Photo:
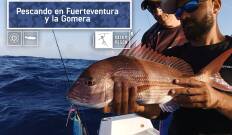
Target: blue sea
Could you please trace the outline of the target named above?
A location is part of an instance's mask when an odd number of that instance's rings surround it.
[[[66,94],[70,86],[67,82],[63,66],[60,59],[50,59],[30,57],[18,57],[4,56],[0,58],[0,128],[0,135],[72,135],[72,122],[69,123],[68,127],[65,127],[68,110],[70,107],[70,103],[66,98]],[[97,134],[101,118],[106,116],[99,110],[90,109],[84,108],[80,108],[81,118],[87,128],[87,132],[91,135]],[[71,83],[73,83],[84,69],[95,61],[85,60],[77,60],[67,59],[64,60]]]
[[[66,98],[66,94],[70,86],[67,80],[62,63],[60,59],[51,59],[32,57],[22,57],[2,56],[0,59],[0,127],[0,135],[73,135],[72,128],[72,120],[67,127],[65,126],[70,103]],[[101,110],[85,108],[79,108],[81,119],[89,135],[97,135],[100,124],[101,118],[112,116],[112,114],[103,114]],[[84,69],[96,61],[86,60],[64,59],[67,70],[71,85],[75,81]]]

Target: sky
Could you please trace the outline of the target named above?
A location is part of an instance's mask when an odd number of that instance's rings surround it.
[[[92,59],[96,60],[103,59],[108,57],[113,56],[118,54],[120,50],[104,49],[95,49],[93,46],[93,40],[94,30],[54,30],[57,38],[61,53],[64,58],[85,59]],[[7,8],[6,10],[7,0],[0,0],[0,20],[3,20],[0,24],[0,56],[8,55],[13,56],[30,56],[50,58],[59,58],[59,54],[56,45],[53,34],[51,30],[39,30],[39,47],[13,47],[7,46],[7,35],[6,18],[6,14]],[[133,12],[132,31],[136,32],[136,31],[140,30],[138,35],[136,37],[139,41],[144,33],[151,25],[155,23],[155,21],[148,11],[142,11],[140,7],[141,0],[133,0],[133,4],[132,11]],[[221,30],[224,35],[232,35],[232,19],[231,15],[232,5],[232,0],[222,0],[222,8],[220,12],[218,20],[219,24]]]

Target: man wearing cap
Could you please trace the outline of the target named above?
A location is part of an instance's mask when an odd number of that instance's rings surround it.
[[[173,101],[180,105],[180,109],[174,112],[168,135],[232,135],[232,92],[224,92],[219,89],[217,90],[206,83],[195,80],[195,81],[186,79],[184,80],[179,79],[172,82],[178,85],[183,85],[189,87],[186,89],[178,89],[170,90],[169,94],[173,97]],[[175,11],[176,15],[181,21],[185,35],[189,42],[182,46],[179,46],[163,51],[167,55],[178,57],[184,60],[192,66],[194,73],[197,73],[214,59],[227,50],[232,48],[232,38],[228,36],[224,36],[220,31],[217,21],[217,17],[221,7],[221,0],[177,0],[177,8]],[[120,98],[126,101],[116,102],[121,108],[114,108],[120,112],[138,112],[145,116],[152,117],[160,114],[161,111],[157,105],[137,106],[135,100],[137,96],[136,88],[132,88],[129,93],[125,94],[126,85],[120,86],[115,85],[116,89],[122,89],[121,95],[115,95],[123,98]],[[232,85],[232,55],[223,65],[222,69],[220,71],[221,76],[228,84]],[[135,106],[128,108],[128,104]]]
[[[182,45],[186,42],[186,38],[185,37],[179,20],[177,20],[174,14],[169,14],[167,13],[173,10],[171,5],[173,4],[173,1],[163,0],[144,0],[141,4],[142,11],[147,9],[154,17],[157,21],[153,26],[146,31],[142,38],[142,44],[146,44],[146,45],[151,47],[155,50],[159,52],[161,52],[166,49],[169,48],[173,47],[177,45]]]

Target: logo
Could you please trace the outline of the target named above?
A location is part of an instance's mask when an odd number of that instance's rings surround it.
[[[121,49],[125,48],[128,43],[129,43],[132,33],[133,32],[113,32],[113,42],[114,40],[113,47],[115,49]],[[127,47],[129,47],[128,45]]]
[[[18,31],[8,31],[7,36],[8,37],[7,40],[7,44],[10,46],[21,46],[22,44],[22,32]]]
[[[95,34],[95,48],[102,48],[119,49],[124,49],[125,47],[128,43],[129,42],[132,35],[132,32],[126,31],[127,32],[121,31],[117,32],[109,31],[96,31]]]
[[[113,32],[103,31],[97,31],[99,32],[95,32],[95,48],[112,48],[113,46]]]
[[[22,31],[24,32],[20,31],[8,31],[7,36],[7,42],[8,46],[21,46],[19,47],[26,46],[38,46],[38,31]]]
[[[24,31],[23,34],[23,45],[26,46],[38,46],[38,31]]]

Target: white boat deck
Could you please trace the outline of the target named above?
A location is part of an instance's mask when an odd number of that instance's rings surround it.
[[[129,115],[125,115],[112,117],[103,118],[101,121],[100,129],[99,131],[99,135],[159,135],[159,131],[154,128],[150,120],[143,117],[139,116],[135,114],[127,114]]]

